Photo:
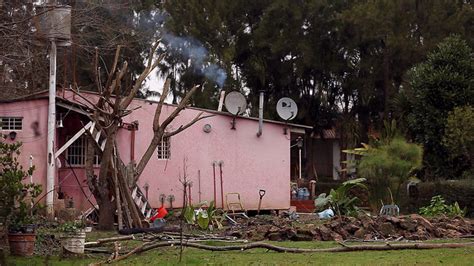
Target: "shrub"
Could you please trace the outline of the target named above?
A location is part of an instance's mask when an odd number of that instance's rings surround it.
[[[320,209],[327,207],[325,206],[330,206],[336,214],[341,215],[351,215],[349,216],[357,215],[359,209],[356,204],[358,203],[358,198],[350,194],[351,190],[358,187],[364,189],[368,188],[362,183],[367,180],[363,178],[358,178],[356,179],[347,181],[343,183],[336,189],[332,189],[328,195],[325,193],[320,194],[315,200],[315,208]]]
[[[451,157],[454,159],[458,158],[459,161],[465,162],[463,171],[465,176],[472,175],[474,159],[474,108],[470,106],[465,106],[461,107],[456,107],[453,111],[449,113],[446,124],[445,133],[443,140],[443,144],[450,153]],[[462,163],[459,163],[461,168]]]
[[[457,202],[451,205],[447,205],[443,197],[439,195],[432,197],[431,201],[429,206],[424,207],[420,208],[419,212],[421,215],[433,217],[432,216],[448,215],[446,216],[464,216],[466,212],[466,209],[462,210]]]
[[[34,171],[34,167],[31,167],[25,170],[20,164],[18,160],[20,152],[21,143],[7,143],[0,140],[0,216],[8,226],[10,231],[19,231],[23,230],[24,225],[32,224],[34,220],[33,216],[34,212],[33,206],[35,206],[33,201],[41,192],[41,186],[33,183],[23,183],[24,179],[31,175]]]
[[[404,139],[397,137],[390,141],[377,147],[370,147],[362,157],[358,165],[358,175],[362,177],[367,178],[369,186],[370,200],[373,207],[376,208],[381,200],[389,201],[388,195],[390,195],[389,191],[395,190],[396,201],[399,201],[400,189],[401,185],[410,178],[410,173],[421,166],[423,149],[419,145],[408,143]]]

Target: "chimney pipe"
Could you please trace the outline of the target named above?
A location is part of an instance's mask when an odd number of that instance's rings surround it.
[[[219,106],[218,104],[218,109],[217,111],[221,112],[223,107],[225,95],[227,93],[223,90],[222,90],[220,95]]]
[[[264,95],[264,90],[260,91],[259,104],[259,128],[257,133],[257,137],[260,137],[262,135],[263,123],[263,113]]]

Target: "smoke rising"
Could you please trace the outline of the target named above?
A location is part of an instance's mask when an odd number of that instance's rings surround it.
[[[221,67],[216,64],[209,62],[209,57],[207,49],[197,40],[193,38],[189,37],[179,37],[167,32],[165,32],[162,37],[162,39],[167,48],[168,52],[174,55],[178,55],[191,62],[191,65],[196,72],[215,82],[219,87],[223,87],[224,84],[227,77],[226,73]]]

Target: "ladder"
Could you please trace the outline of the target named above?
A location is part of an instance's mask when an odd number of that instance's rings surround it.
[[[143,215],[146,220],[149,220],[152,216],[156,214],[156,210],[152,208],[148,201],[148,200],[144,194],[139,187],[135,184],[135,185],[132,191],[132,198],[137,206],[139,210]]]

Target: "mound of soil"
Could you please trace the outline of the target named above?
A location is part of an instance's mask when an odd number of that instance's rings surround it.
[[[325,241],[332,240],[340,241],[348,239],[373,240],[379,240],[383,239],[390,240],[400,239],[413,240],[424,240],[436,238],[458,238],[463,236],[472,235],[474,232],[474,225],[473,221],[459,217],[450,218],[442,217],[429,219],[416,214],[396,217],[386,216],[371,217],[367,216],[353,217],[335,217],[329,220],[321,220],[314,216],[302,216],[305,217],[295,220],[279,216],[261,216],[253,217],[248,220],[241,220],[240,224],[235,226],[229,227],[224,234],[254,241],[266,240],[266,239],[275,241],[288,240],[300,241],[319,240]]]

